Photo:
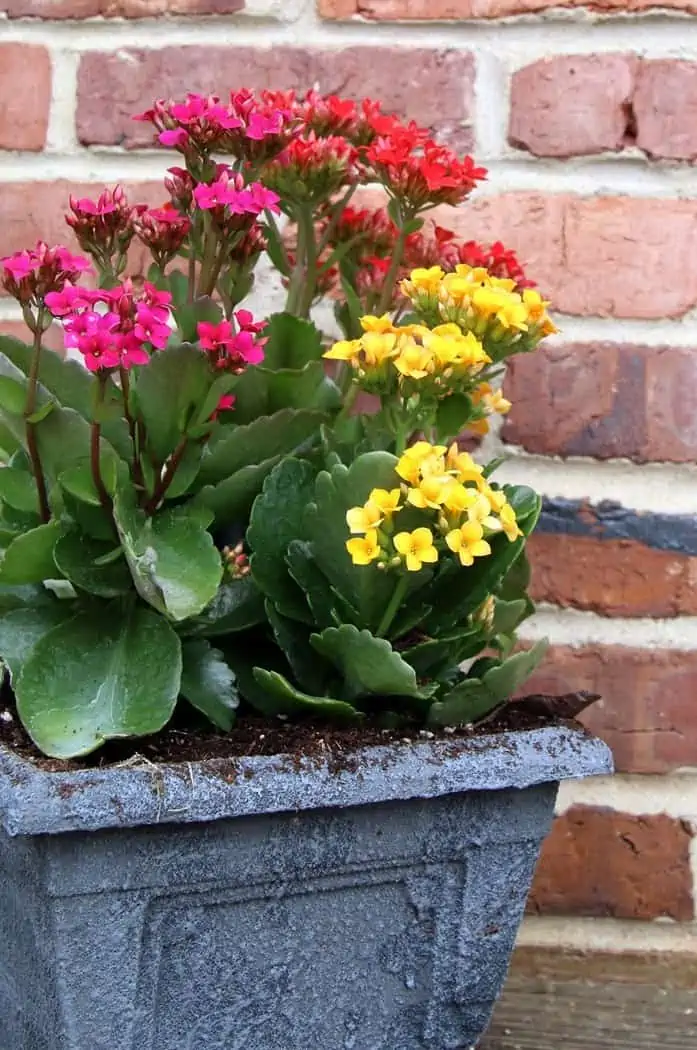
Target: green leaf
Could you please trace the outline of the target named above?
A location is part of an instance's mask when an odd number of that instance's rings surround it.
[[[263,366],[265,370],[294,369],[302,369],[311,361],[320,361],[323,350],[321,333],[311,321],[304,320],[287,313],[277,313],[270,317],[263,336],[268,339],[264,349],[264,359]]]
[[[235,388],[237,377],[230,373],[224,373],[215,379],[199,409],[198,413],[193,422],[191,430],[195,432],[197,428],[204,428],[204,432],[210,429],[210,418],[217,409],[220,399]]]
[[[218,524],[233,521],[246,521],[255,498],[261,490],[264,480],[278,462],[280,457],[276,456],[244,468],[214,486],[208,486],[201,491],[201,498],[204,503],[213,513]]]
[[[59,625],[39,639],[31,651],[15,684],[18,712],[23,724],[37,746],[50,757],[68,759],[91,752],[111,738],[148,735],[159,731],[171,717],[179,694],[182,665],[180,641],[170,625],[159,615],[140,605],[125,606],[119,601],[92,608]]]
[[[362,720],[362,714],[348,703],[327,697],[308,695],[296,689],[280,673],[255,667],[253,672],[254,678],[268,696],[270,708],[277,714],[296,716],[300,714],[318,718],[353,723]]]
[[[314,624],[321,628],[340,625],[341,620],[336,611],[333,591],[326,578],[318,567],[312,553],[312,549],[309,543],[299,540],[294,540],[289,543],[286,555],[286,562],[291,576],[302,590],[313,617]]]
[[[200,477],[203,483],[218,482],[246,466],[254,465],[283,453],[290,453],[319,432],[320,427],[326,420],[326,414],[318,411],[308,410],[296,410],[288,408],[280,411],[271,416],[263,416],[249,424],[241,426],[227,426],[214,438],[204,456]]]
[[[455,393],[439,401],[436,416],[436,427],[438,439],[444,443],[448,443],[460,434],[471,417],[472,413],[472,400],[465,394]]]
[[[5,467],[0,470],[0,497],[11,507],[20,511],[38,513],[39,508],[36,484],[32,475],[23,470],[14,469],[10,467]]]
[[[35,411],[26,417],[29,423],[37,424],[47,417],[54,409],[56,407],[55,402],[48,401]]]
[[[505,485],[503,490],[509,502],[515,511],[519,526],[526,536],[532,532],[538,520],[542,504],[541,498],[534,490],[526,486]]]
[[[78,362],[48,350],[44,349],[41,355],[39,370],[39,381],[44,390],[44,394],[50,394],[61,407],[74,410],[86,421],[91,421],[97,384],[96,378]],[[0,337],[0,351],[27,377],[30,372],[33,354],[32,347],[11,337]],[[127,459],[130,455],[131,443],[125,419],[119,418],[103,423],[103,436],[122,458]],[[120,391],[110,378],[107,383],[106,401],[121,400]]]
[[[203,639],[183,641],[182,648],[183,663],[180,689],[182,695],[217,727],[227,732],[232,728],[239,700],[235,686],[235,675],[225,661],[222,653]]]
[[[0,659],[9,669],[12,681],[18,677],[27,658],[36,643],[49,631],[74,615],[77,610],[73,602],[55,600],[49,603],[42,603],[28,607],[19,607],[4,613],[0,618]]]
[[[97,507],[101,506],[99,495],[95,486],[89,461],[85,460],[62,472],[58,479],[61,488],[81,502]],[[101,474],[107,492],[113,496],[116,490],[117,476],[117,463],[116,459],[105,460]]]
[[[290,270],[287,257],[278,230],[274,221],[271,218],[263,227],[267,244],[266,251],[274,266],[283,276],[290,277]]]
[[[224,580],[213,599],[198,616],[181,624],[179,630],[182,635],[188,637],[216,637],[246,630],[252,627],[265,622],[264,598],[250,575],[230,580]]]
[[[310,361],[301,370],[281,369],[274,372],[260,365],[258,371],[266,381],[267,393],[267,414],[272,414],[286,407],[334,411],[339,409],[343,402],[343,396],[337,385],[326,376],[322,361]]]
[[[180,343],[152,356],[148,364],[140,370],[134,389],[139,411],[146,428],[148,450],[158,462],[163,463],[174,450],[189,426],[193,422],[211,387],[215,378],[208,356],[198,348],[188,343]]]
[[[258,587],[285,615],[307,622],[313,622],[303,594],[288,572],[286,561],[287,546],[294,540],[303,538],[303,526],[307,505],[314,495],[315,470],[308,463],[291,457],[281,461],[266,478],[261,494],[254,501],[246,539],[252,551],[250,563],[252,575]]]
[[[402,657],[416,672],[420,678],[429,677],[434,678],[450,667],[456,667],[465,660],[470,659],[480,652],[486,641],[478,629],[472,628],[437,639],[428,639],[400,652]]]
[[[434,726],[459,726],[472,724],[484,717],[500,705],[500,700],[491,693],[480,679],[466,678],[447,693],[442,700],[433,704],[428,715],[428,724]]]
[[[310,639],[314,648],[340,671],[344,680],[345,694],[349,700],[366,695],[424,697],[430,695],[431,690],[422,690],[418,685],[415,671],[392,648],[387,640],[374,637],[368,630],[360,630],[352,624],[345,624],[338,628],[330,627],[318,634],[313,634]]]
[[[55,564],[53,556],[54,547],[63,530],[63,526],[57,522],[51,522],[39,526],[15,538],[5,551],[0,564],[0,584],[23,584],[40,582],[46,579],[55,579],[60,577],[60,573]]]
[[[166,495],[166,500],[174,500],[189,492],[198,478],[204,450],[202,444],[189,442],[186,446],[182,457],[178,465],[172,481],[167,490]]]
[[[530,675],[543,658],[548,648],[548,643],[546,639],[541,639],[530,649],[516,653],[497,666],[487,671],[483,677],[483,683],[499,701],[509,700],[518,689]]]
[[[506,601],[496,598],[495,603],[493,626],[490,633],[495,636],[500,634],[511,635],[520,623],[529,614],[528,603],[524,598],[511,601]]]
[[[85,462],[90,453],[90,426],[76,411],[57,407],[51,414],[38,425],[36,432],[41,461],[45,472],[50,478],[57,480],[60,475],[71,467]],[[119,464],[118,456],[109,443],[102,438],[100,442],[100,461],[102,476],[109,478],[116,474]]]
[[[320,660],[310,643],[310,629],[307,625],[285,616],[276,608],[272,602],[267,600],[265,604],[266,614],[276,642],[284,654],[296,680],[302,688],[313,693],[324,693],[331,675],[331,668]]]
[[[209,296],[202,296],[190,304],[186,300],[175,308],[175,319],[183,342],[190,343],[195,343],[198,338],[197,326],[199,322],[219,323],[223,318],[222,309]]]
[[[214,598],[222,578],[222,560],[207,529],[212,515],[204,508],[190,504],[179,507],[165,507],[150,518],[128,502],[128,495],[118,493],[114,503],[115,519],[136,589],[143,599],[176,622],[198,615]]]
[[[113,524],[110,518],[101,507],[95,507],[87,503],[82,502],[63,490],[62,497],[65,510],[86,535],[98,540],[113,542],[114,538]]]
[[[26,389],[26,385],[23,385],[15,379],[5,376],[0,376],[0,404],[4,410],[13,415],[22,416],[25,407],[27,394]]]
[[[361,623],[368,627],[377,626],[394,590],[394,579],[387,573],[379,571],[374,564],[369,566],[354,566],[346,549],[346,541],[350,538],[345,515],[349,508],[363,504],[374,487],[389,489],[398,486],[399,480],[395,472],[396,458],[388,453],[378,451],[360,455],[349,468],[342,465],[334,466],[331,473],[324,471],[318,475],[315,485],[315,500],[307,508],[306,529],[318,567],[337,592],[357,610]]]
[[[111,598],[126,594],[133,590],[133,583],[129,569],[121,551],[118,560],[108,560],[113,553],[113,542],[109,544],[84,535],[79,529],[71,528],[58,538],[53,553],[55,563],[60,571],[75,587],[100,597]]]

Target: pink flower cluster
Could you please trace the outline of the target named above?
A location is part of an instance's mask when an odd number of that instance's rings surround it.
[[[191,222],[188,216],[181,214],[171,202],[167,202],[161,208],[141,210],[134,221],[135,231],[138,237],[150,250],[156,263],[163,269],[182,247],[187,238],[191,228]]]
[[[10,295],[24,305],[36,303],[48,293],[61,290],[67,282],[74,282],[85,272],[91,269],[90,263],[85,257],[75,255],[63,246],[49,247],[46,243],[39,241],[34,249],[16,253],[0,260],[3,271],[3,285]]]
[[[218,323],[199,322],[197,328],[200,347],[211,355],[216,368],[239,373],[248,365],[259,365],[264,359],[263,347],[268,339],[259,337],[267,325],[266,321],[254,321],[253,316],[249,311],[242,309],[234,313],[236,325],[229,321],[222,321]]]
[[[46,304],[55,317],[60,318],[64,326],[66,348],[76,349],[83,355],[85,366],[91,371],[109,370],[147,364],[152,349],[164,349],[171,332],[169,324],[171,295],[145,281],[141,293],[136,293],[129,279],[110,290],[93,290],[67,285],[60,291],[46,295]]]
[[[275,93],[263,92],[258,95],[244,89],[230,94],[229,103],[223,103],[218,95],[203,96],[189,93],[183,102],[157,100],[151,109],[136,115],[133,119],[152,123],[157,131],[157,140],[163,146],[176,149],[188,156],[207,156],[214,151],[227,153],[251,162],[259,162],[280,151],[293,136],[296,121],[292,112],[279,108],[275,103]]]
[[[96,201],[86,198],[76,198],[70,195],[70,206],[72,214],[66,214],[66,223],[72,228],[81,247],[103,261],[118,253],[122,255],[126,252],[135,232],[134,222],[137,217],[147,210],[145,205],[129,205],[125,192],[118,184],[114,189],[105,189]]]
[[[266,209],[276,214],[280,211],[278,204],[279,200],[278,195],[257,182],[246,184],[243,177],[224,165],[217,165],[215,181],[208,183],[199,183],[193,190],[193,197],[198,207],[203,210],[210,210],[221,207],[227,208],[229,215],[251,215],[254,219]]]

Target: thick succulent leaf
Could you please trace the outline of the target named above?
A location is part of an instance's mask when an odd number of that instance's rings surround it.
[[[297,689],[280,673],[257,667],[254,670],[254,678],[268,696],[269,709],[273,709],[274,713],[292,716],[307,715],[320,719],[353,723],[361,720],[362,714],[349,703],[327,697],[309,695]]]
[[[164,353],[154,354],[147,365],[140,369],[134,389],[134,395],[147,432],[147,447],[152,456],[161,464],[171,454],[196,417],[215,378],[208,355],[187,342],[169,347]]]
[[[376,637],[366,630],[360,630],[349,623],[337,628],[331,627],[311,636],[310,640],[317,652],[334,665],[341,674],[344,682],[344,695],[349,699],[367,695],[374,695],[382,697],[397,696],[425,697],[431,695],[432,690],[419,687],[414,669],[394,651],[387,640]]]
[[[224,579],[214,598],[198,616],[179,625],[179,633],[185,637],[218,637],[246,630],[266,621],[263,596],[250,575],[230,580]]]
[[[522,599],[506,601],[496,598],[495,603],[493,625],[490,633],[494,636],[501,634],[508,635],[512,634],[518,626],[530,613],[528,600]]]
[[[231,476],[213,486],[209,485],[202,489],[200,495],[202,502],[213,512],[217,526],[223,526],[232,521],[246,521],[255,499],[261,490],[265,479],[280,460],[278,455],[269,459],[244,467]]]
[[[456,667],[465,660],[477,655],[486,643],[485,639],[477,628],[472,628],[436,639],[428,639],[400,652],[400,655],[416,672],[420,678],[429,677],[434,678],[450,667]]]
[[[284,654],[296,680],[303,689],[313,693],[324,693],[332,674],[332,667],[320,659],[310,643],[310,628],[281,614],[271,601],[267,600],[265,604],[267,617],[277,644]]]
[[[214,648],[205,639],[189,639],[182,642],[182,657],[181,694],[217,727],[227,732],[231,729],[235,718],[235,711],[239,703],[236,687],[235,675],[227,664],[221,651]]]
[[[319,568],[313,556],[311,546],[307,541],[291,540],[286,553],[286,561],[290,575],[302,590],[312,615],[314,624],[321,628],[332,626],[338,626],[341,622],[334,594],[328,581]]]
[[[439,401],[436,417],[436,428],[438,440],[446,444],[453,440],[460,434],[471,417],[473,408],[471,398],[464,394],[454,393]]]
[[[180,642],[175,632],[163,617],[141,605],[125,606],[123,602],[98,604],[55,628],[38,640],[25,661],[15,687],[19,715],[28,733],[43,752],[52,757],[67,759],[93,751],[110,738],[140,736],[158,732],[170,719],[179,694],[182,663]]]
[[[479,678],[467,678],[445,694],[442,700],[432,705],[428,717],[428,724],[434,726],[459,726],[473,724],[493,711],[502,702],[493,695]]]
[[[0,583],[12,585],[38,583],[46,579],[58,579],[61,575],[55,563],[53,554],[56,543],[63,531],[63,525],[54,521],[39,526],[15,538],[6,549],[0,562]]]
[[[317,434],[321,425],[327,418],[324,412],[288,408],[269,416],[263,416],[244,426],[229,426],[221,429],[206,451],[201,466],[200,479],[202,483],[214,483],[228,477],[244,467],[254,465],[283,453],[289,453]]]
[[[37,641],[54,628],[76,614],[77,610],[76,604],[70,601],[42,600],[39,604],[14,608],[0,616],[0,659],[9,669],[12,682],[20,675],[24,663]]]
[[[518,652],[496,666],[488,670],[483,676],[483,682],[490,692],[501,701],[509,699],[518,690],[544,657],[548,647],[547,639],[542,639],[529,649]]]
[[[530,535],[538,521],[541,510],[542,502],[540,496],[532,489],[526,486],[506,485],[503,489],[509,502],[515,511],[520,528],[526,536]]]
[[[127,594],[133,590],[133,581],[126,560],[121,552],[115,560],[107,560],[99,564],[98,560],[107,558],[114,548],[114,540],[110,543],[93,539],[75,528],[69,528],[58,538],[53,551],[53,557],[59,572],[77,588],[102,598],[111,598]]]
[[[264,368],[269,370],[290,369],[301,369],[311,361],[320,361],[323,349],[321,333],[311,321],[304,320],[287,313],[277,313],[270,317],[264,335],[268,340],[264,348]]]
[[[61,406],[74,410],[85,420],[91,420],[95,401],[96,378],[78,362],[44,349],[41,356],[39,370],[39,382],[48,394]],[[127,425],[123,418],[104,420],[102,426],[103,435],[123,459],[128,458],[131,453],[131,445]],[[32,358],[32,348],[21,341],[6,336],[0,338],[0,350],[25,376],[29,375]],[[108,380],[105,397],[111,401],[120,401],[122,395],[112,380]]]
[[[294,540],[303,538],[304,520],[308,504],[314,495],[315,471],[311,465],[301,460],[286,458],[277,465],[266,479],[261,493],[254,502],[247,532],[247,542],[252,552],[250,561],[251,573],[258,587],[285,615],[312,624],[312,617],[302,591],[289,574],[286,559],[288,546]]]
[[[115,520],[136,589],[143,599],[172,620],[179,621],[198,615],[214,598],[221,582],[223,570],[222,560],[207,529],[213,516],[205,508],[190,504],[179,507],[165,507],[150,518],[130,502],[131,493],[118,493],[114,503]]]
[[[26,512],[38,513],[39,509],[38,496],[35,482],[33,476],[25,470],[16,469],[9,466],[0,469],[0,497],[8,505],[14,509]]]
[[[378,570],[375,564],[368,566],[354,566],[346,549],[349,536],[345,511],[366,501],[372,488],[379,487],[389,489],[396,486],[399,480],[395,472],[396,458],[385,452],[370,452],[357,458],[349,468],[339,464],[330,472],[323,471],[318,475],[315,486],[315,500],[307,508],[306,529],[318,567],[330,583],[358,612],[361,623],[368,627],[376,627],[394,591],[394,578],[389,574]]]

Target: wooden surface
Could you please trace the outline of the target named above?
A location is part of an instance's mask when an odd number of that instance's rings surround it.
[[[565,953],[546,949],[524,948],[516,953],[505,991],[496,1011],[490,1031],[481,1045],[481,1050],[697,1050],[697,957],[676,954],[655,956]]]

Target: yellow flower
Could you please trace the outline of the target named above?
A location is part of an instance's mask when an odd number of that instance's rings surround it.
[[[418,487],[411,488],[408,493],[407,500],[411,505],[421,509],[437,509],[443,501],[443,494],[450,480],[448,476],[434,476],[425,476],[418,484]]]
[[[444,276],[444,271],[438,266],[433,266],[429,268],[419,268],[415,269],[410,273],[410,277],[402,282],[402,290],[407,297],[412,297],[420,294],[433,295],[437,294],[442,280]]]
[[[433,355],[429,350],[410,339],[401,344],[399,354],[394,361],[395,368],[404,376],[414,379],[421,379],[426,377],[433,371],[435,363]]]
[[[367,533],[377,528],[381,523],[384,516],[380,507],[375,503],[369,499],[364,506],[355,507],[350,509],[346,512],[346,521],[352,534],[356,534]]]
[[[364,362],[367,367],[375,367],[380,365],[391,356],[397,352],[397,335],[393,332],[384,333],[374,332],[366,332],[360,340],[360,346],[364,355]]]
[[[449,512],[460,514],[468,510],[476,501],[478,494],[476,489],[468,488],[453,479],[444,488],[442,495],[442,504]]]
[[[500,390],[494,390],[489,383],[482,383],[473,393],[473,399],[475,404],[483,403],[490,413],[507,414],[512,406],[510,401],[504,397]]]
[[[492,552],[490,546],[483,538],[483,530],[482,525],[475,521],[468,521],[458,528],[453,530],[446,535],[445,540],[449,548],[458,555],[460,561],[463,566],[472,566],[475,557],[487,556]]]
[[[377,532],[375,529],[370,529],[364,537],[357,537],[346,541],[346,548],[352,559],[354,565],[367,565],[380,556],[381,551],[379,546]]]
[[[502,527],[498,518],[493,516],[491,504],[488,498],[479,492],[476,499],[467,511],[470,521],[475,522],[493,531],[497,531]]]
[[[504,328],[512,328],[522,331],[527,330],[528,311],[524,304],[520,295],[499,288],[487,287],[481,287],[474,290],[472,297],[472,305],[476,313],[480,314],[486,317],[495,317]]]
[[[350,361],[356,357],[360,348],[360,340],[337,341],[328,351],[323,354],[323,358],[342,361]]]
[[[373,332],[382,334],[394,332],[395,328],[392,319],[387,313],[379,317],[372,315],[364,315],[359,320],[364,332]]]
[[[399,460],[395,469],[398,475],[409,484],[416,485],[420,479],[422,464],[437,459],[445,454],[446,446],[434,446],[426,441],[419,441],[405,451]],[[426,473],[439,473],[434,470],[430,471]]]
[[[518,525],[515,512],[511,505],[507,503],[499,510],[499,518],[502,530],[510,541],[512,542],[524,534]]]
[[[527,309],[529,319],[531,324],[541,327],[543,335],[556,334],[558,330],[549,317],[547,313],[547,308],[550,304],[549,301],[543,300],[539,292],[534,289],[524,289],[523,294],[523,302]]]
[[[448,450],[446,460],[448,469],[455,472],[458,480],[463,483],[470,481],[475,482],[480,489],[485,486],[486,482],[483,476],[483,467],[476,463],[468,452],[460,452],[456,443],[453,443]]]
[[[498,514],[507,503],[507,499],[505,493],[499,489],[492,489],[488,485],[484,493],[490,503],[493,510]]]
[[[400,509],[400,503],[401,493],[399,488],[390,490],[380,489],[373,489],[370,493],[367,505],[376,506],[384,518],[389,518]]]
[[[430,529],[425,527],[421,527],[410,532],[401,532],[394,536],[394,545],[399,554],[405,559],[406,566],[408,571],[419,571],[424,563],[435,563],[438,559],[438,553],[433,543],[433,535]]]

